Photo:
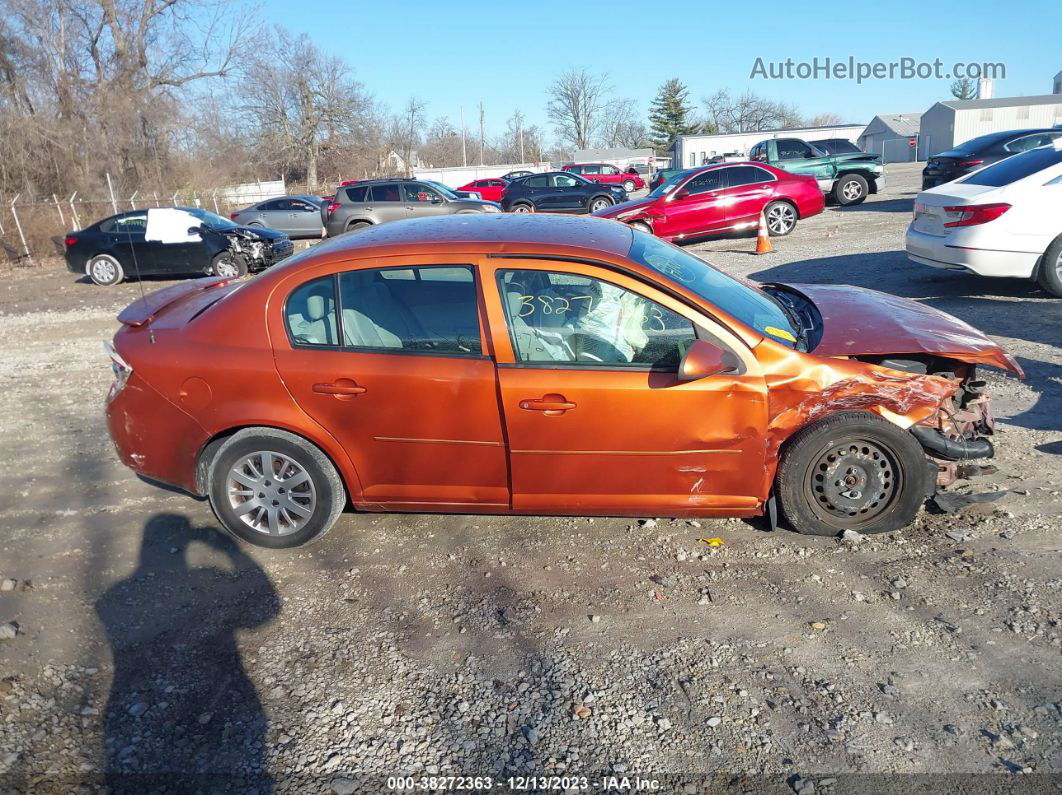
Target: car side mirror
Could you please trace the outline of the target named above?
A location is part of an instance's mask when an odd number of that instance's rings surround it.
[[[805,159],[810,159],[815,158],[819,156],[814,152],[809,152],[805,154]]]
[[[718,347],[704,340],[698,339],[692,343],[683,356],[679,364],[677,376],[680,381],[691,381],[723,373],[732,372],[736,369],[732,362],[732,355]]]
[[[193,226],[188,228],[187,233],[190,236],[200,236],[205,228],[201,225],[197,226]]]
[[[692,194],[687,190],[681,190],[675,194],[675,200],[682,200],[687,199]]]
[[[442,199],[436,196],[431,199],[431,203],[434,204],[440,204],[442,203]]]

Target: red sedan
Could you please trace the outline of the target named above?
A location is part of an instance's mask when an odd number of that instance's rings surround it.
[[[752,228],[757,224],[761,211],[765,214],[769,233],[773,236],[789,235],[799,219],[822,213],[824,206],[824,197],[814,177],[793,174],[761,163],[742,162],[721,164],[680,172],[642,198],[615,205],[595,213],[599,217],[612,218],[651,232],[669,242]]]
[[[460,191],[478,192],[482,199],[490,201],[500,202],[503,193],[508,184],[507,180],[500,178],[491,178],[474,180],[456,189]]]

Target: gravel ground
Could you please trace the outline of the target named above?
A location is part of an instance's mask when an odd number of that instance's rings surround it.
[[[803,223],[768,256],[750,256],[753,239],[718,240],[691,248],[731,272],[760,280],[850,283],[915,298],[978,325],[1017,356],[1029,375],[1025,383],[993,371],[988,377],[1000,422],[995,462],[951,493],[991,495],[991,501],[932,505],[905,532],[853,542],[765,531],[762,522],[347,514],[320,545],[277,553],[238,545],[217,530],[207,504],[142,483],[116,461],[100,413],[110,374],[100,343],[114,332],[114,314],[139,293],[133,283],[106,290],[77,282],[58,264],[4,271],[0,292],[0,456],[6,461],[0,505],[0,791],[157,790],[383,792],[389,776],[491,776],[500,789],[555,790],[554,781],[508,781],[509,776],[569,776],[571,791],[602,791],[602,776],[651,779],[664,792],[749,791],[1057,791],[1062,784],[1059,539],[1062,468],[1062,301],[1048,300],[1029,284],[935,271],[906,261],[901,244],[919,174],[914,166],[894,166],[887,191],[857,208],[834,209]]]

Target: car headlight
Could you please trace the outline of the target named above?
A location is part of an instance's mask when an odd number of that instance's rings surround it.
[[[875,164],[872,170],[877,173],[879,173],[883,170],[883,166],[879,164]]]
[[[483,204],[483,211],[487,213],[497,213],[502,211],[499,206],[492,204]]]

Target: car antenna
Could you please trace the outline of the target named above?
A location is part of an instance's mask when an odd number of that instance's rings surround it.
[[[131,227],[127,224],[127,236],[139,287],[141,294],[141,300],[146,309],[147,304],[146,299],[146,295],[139,269],[138,261],[131,233]],[[155,339],[153,329],[149,322],[148,331],[150,344],[155,344]],[[146,234],[147,213],[145,211],[145,232]]]

